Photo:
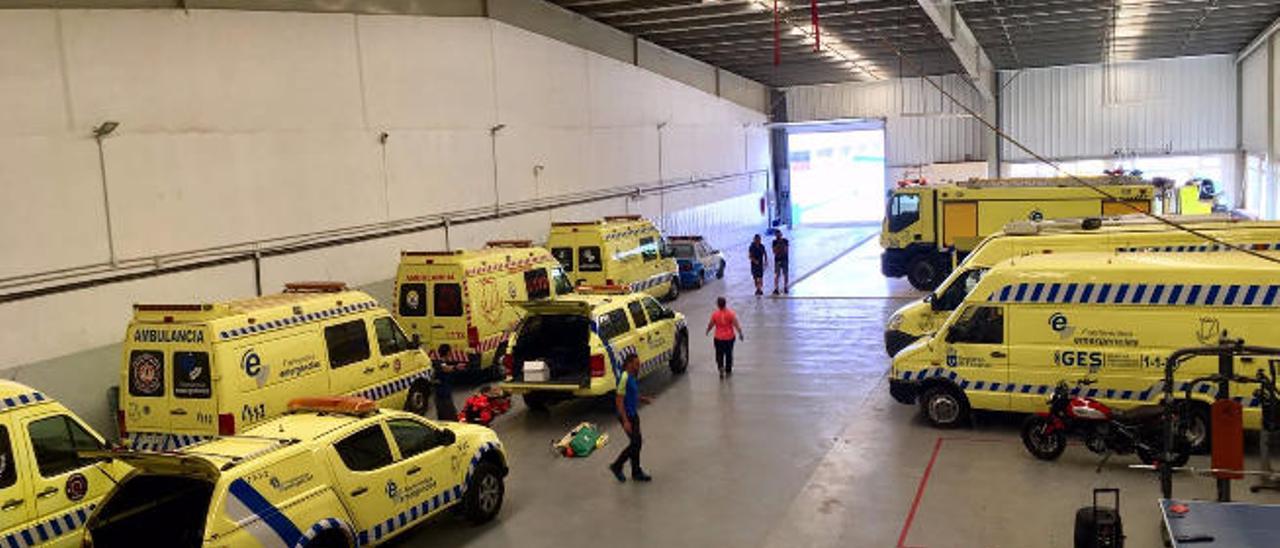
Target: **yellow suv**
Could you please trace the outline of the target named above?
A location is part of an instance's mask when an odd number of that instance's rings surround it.
[[[685,372],[689,364],[688,332],[684,316],[667,308],[647,294],[629,292],[626,287],[611,286],[605,287],[579,286],[577,293],[548,301],[517,303],[527,313],[507,343],[511,351],[504,360],[509,378],[502,386],[514,394],[522,394],[525,402],[531,409],[540,410],[555,402],[576,397],[596,397],[615,391],[624,356],[637,353],[641,361],[640,378],[666,367],[677,375]]]
[[[0,548],[37,546],[68,547],[80,545],[84,524],[90,513],[115,480],[128,472],[127,466],[103,460],[77,456],[78,451],[104,449],[105,441],[65,407],[35,389],[11,381],[0,381]]]
[[[432,422],[409,412],[378,409],[374,401],[353,397],[301,398],[289,403],[290,412],[235,436],[217,438],[170,452],[117,452],[110,455],[137,467],[109,492],[87,523],[86,547],[138,546],[142,534],[149,545],[173,547],[202,546],[259,546],[318,547],[378,545],[451,507],[476,524],[494,518],[502,506],[508,468],[505,450],[493,430],[476,425]]]

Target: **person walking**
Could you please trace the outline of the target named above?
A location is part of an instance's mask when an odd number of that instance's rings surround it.
[[[636,353],[630,353],[624,360],[622,376],[619,378],[616,393],[615,405],[619,420],[630,442],[608,468],[619,482],[625,482],[627,479],[622,470],[625,463],[630,460],[632,479],[639,482],[647,482],[653,479],[641,467],[640,453],[642,446],[642,438],[638,407],[640,403],[650,403],[652,398],[640,394],[637,380],[640,362]]]
[[[760,235],[756,233],[749,248],[749,254],[751,270],[755,285],[756,290],[754,294],[758,296],[762,295],[764,264],[767,258],[766,250]]]
[[[789,293],[789,240],[784,237],[781,230],[775,228],[775,238],[772,243],[772,250],[774,255],[775,277],[775,286],[773,291],[773,295],[779,295],[779,281],[782,280],[781,287],[783,293]]]
[[[745,339],[735,312],[727,307],[726,297],[718,297],[717,302],[717,310],[713,312],[707,326],[706,333],[711,334],[714,328],[714,336],[713,341],[718,372],[721,379],[732,375],[733,359],[733,349],[735,341],[735,330],[738,339]]]

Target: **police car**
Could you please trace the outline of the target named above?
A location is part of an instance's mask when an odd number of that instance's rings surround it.
[[[88,522],[84,546],[255,546],[318,547],[378,545],[451,507],[476,524],[496,517],[503,502],[507,460],[503,446],[493,431],[476,425],[434,422],[404,411],[379,410],[373,401],[355,397],[300,398],[289,403],[289,413],[234,436],[216,438],[172,452],[120,452],[108,454],[137,468],[108,493]]]
[[[670,236],[667,244],[669,252],[678,262],[680,284],[684,287],[700,288],[708,280],[713,276],[718,279],[723,278],[725,270],[725,261],[722,253],[718,250],[711,248],[705,241],[702,236]]]

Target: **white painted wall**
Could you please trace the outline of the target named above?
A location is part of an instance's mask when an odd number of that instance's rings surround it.
[[[106,218],[93,127],[108,119],[121,127],[103,143],[117,258],[129,259],[483,206],[602,189],[764,170],[770,165],[764,115],[652,72],[488,19],[191,10],[0,10],[0,177],[0,278],[107,262]],[[42,387],[98,419],[118,364],[96,349],[119,341],[134,301],[209,301],[252,293],[251,267],[237,265],[0,305],[0,370],[18,378],[55,384]],[[456,228],[449,234],[453,246],[474,246],[496,237],[544,238],[550,221],[636,211],[664,218],[679,231],[729,234],[764,224],[757,205],[765,184],[763,176],[637,200],[620,199]],[[292,279],[343,279],[357,286],[390,278],[400,248],[441,248],[444,235],[436,231],[266,260],[263,273],[268,290]],[[490,127],[506,124],[496,135],[497,192],[495,197]],[[384,150],[377,137],[389,134]]]

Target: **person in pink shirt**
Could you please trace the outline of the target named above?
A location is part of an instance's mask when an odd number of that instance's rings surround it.
[[[732,374],[733,360],[733,348],[735,341],[735,330],[738,340],[745,340],[743,333],[735,313],[727,307],[727,300],[720,296],[717,300],[717,310],[712,313],[706,330],[706,334],[711,334],[714,328],[714,346],[717,366],[721,380]]]

